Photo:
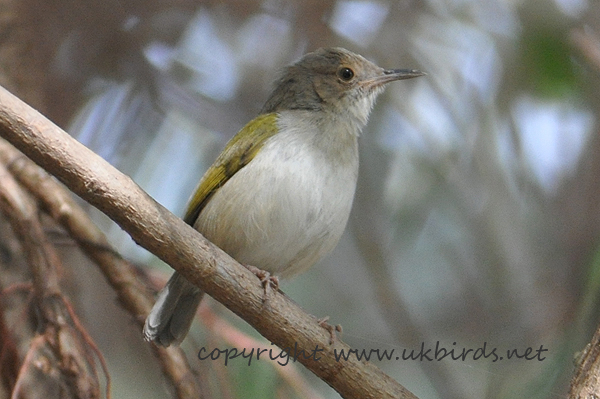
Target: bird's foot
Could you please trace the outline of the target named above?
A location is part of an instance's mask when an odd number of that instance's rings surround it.
[[[337,338],[337,333],[342,333],[342,326],[338,324],[334,326],[328,323],[329,317],[330,316],[326,316],[324,317],[317,320],[317,321],[319,325],[327,330],[330,334],[330,345],[332,345],[336,342]]]
[[[259,278],[264,289],[264,293],[263,302],[267,301],[269,293],[271,289],[278,290],[279,286],[279,280],[277,276],[273,276],[267,271],[263,270],[251,265],[245,265],[245,267]]]

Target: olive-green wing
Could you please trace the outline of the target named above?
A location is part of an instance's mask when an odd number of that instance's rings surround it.
[[[190,201],[185,215],[184,220],[187,224],[193,225],[204,206],[206,205],[218,188],[222,186],[236,173],[251,161],[264,144],[266,140],[277,133],[277,115],[274,113],[260,115],[251,121],[234,136],[227,144],[225,148],[213,164],[204,175]]]

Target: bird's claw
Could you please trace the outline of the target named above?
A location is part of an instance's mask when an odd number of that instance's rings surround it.
[[[342,326],[338,324],[334,326],[328,323],[329,317],[330,316],[326,316],[324,317],[317,320],[317,321],[319,325],[320,326],[326,329],[330,334],[330,345],[332,345],[336,342],[337,338],[337,333],[342,333]]]
[[[269,293],[271,289],[275,290],[279,290],[279,280],[277,276],[273,276],[267,271],[263,270],[251,265],[245,265],[247,269],[257,276],[259,278],[264,290],[263,302],[267,301]]]

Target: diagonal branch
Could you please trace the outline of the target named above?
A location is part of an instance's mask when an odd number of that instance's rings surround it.
[[[350,351],[349,346],[339,340],[329,345],[330,333],[318,324],[317,319],[306,312],[280,292],[273,292],[267,301],[263,302],[264,291],[257,277],[151,198],[131,180],[3,88],[0,88],[0,135],[61,181],[76,194],[103,212],[130,234],[133,240],[167,263],[193,283],[241,317],[265,337],[281,348],[287,348],[298,354],[302,350],[307,356],[298,355],[297,360],[339,392],[345,398],[416,398],[413,394],[373,365],[350,356],[347,360],[336,361],[334,351]]]

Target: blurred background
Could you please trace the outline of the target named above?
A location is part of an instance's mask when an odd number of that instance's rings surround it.
[[[533,360],[488,358],[432,361],[372,361],[420,398],[565,398],[576,354],[589,340],[600,318],[597,309],[600,284],[600,141],[598,136],[600,103],[600,1],[564,0],[285,1],[108,0],[104,1],[1,0],[0,82],[136,181],[162,204],[180,216],[196,183],[230,137],[258,113],[281,68],[320,46],[343,46],[387,68],[413,68],[428,72],[426,77],[391,84],[379,100],[361,139],[361,167],[357,195],[347,231],[334,253],[302,276],[282,283],[282,290],[309,312],[344,327],[343,340],[358,349],[396,350],[395,355],[439,345],[460,354],[463,349],[495,348],[501,357],[509,350],[548,349]],[[172,394],[138,329],[120,308],[103,277],[80,257],[72,255],[74,299],[86,327],[106,357],[113,382],[113,398],[169,398]],[[231,362],[228,366],[196,359],[197,349],[234,346],[207,331],[199,320],[184,346],[193,366],[214,377],[206,398],[301,398],[283,383],[275,368],[266,362]],[[94,209],[88,209],[123,256],[166,279],[171,270],[137,246],[119,228]],[[206,305],[246,333],[258,337],[246,324],[211,300]],[[312,388],[325,399],[340,395],[299,366]]]

